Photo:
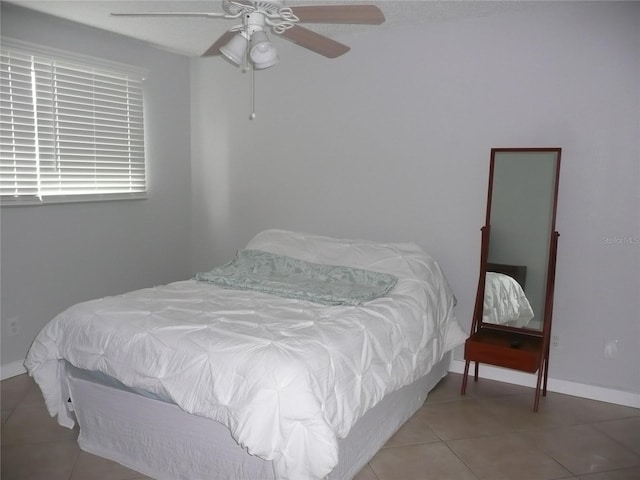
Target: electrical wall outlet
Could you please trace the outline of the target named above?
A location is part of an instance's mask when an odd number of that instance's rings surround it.
[[[551,338],[551,348],[559,348],[559,336],[557,335],[552,335]]]
[[[11,317],[8,321],[8,334],[11,335],[17,335],[19,332],[19,327],[18,318],[16,317]]]
[[[603,355],[605,359],[613,359],[617,358],[618,354],[618,350],[619,342],[618,340],[604,340],[604,348]]]

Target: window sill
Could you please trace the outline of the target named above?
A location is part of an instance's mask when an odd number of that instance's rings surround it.
[[[42,197],[2,197],[0,200],[0,207],[6,207],[37,206],[52,204],[77,203],[100,202],[130,200],[140,200],[148,198],[145,191],[140,193],[97,194],[83,195],[58,195]]]

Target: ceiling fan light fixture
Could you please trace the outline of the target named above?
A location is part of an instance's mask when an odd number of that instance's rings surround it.
[[[268,68],[278,63],[279,62],[279,58],[277,55],[271,59],[267,61],[257,62],[253,62],[254,67],[255,69],[260,70]]]
[[[232,62],[237,65],[241,65],[244,61],[245,56],[248,42],[247,38],[241,33],[239,32],[231,38],[231,40],[225,45],[220,48],[220,52],[228,59]]]
[[[278,63],[279,59],[276,49],[271,42],[264,31],[260,30],[256,30],[251,36],[249,56],[256,69],[265,69]]]

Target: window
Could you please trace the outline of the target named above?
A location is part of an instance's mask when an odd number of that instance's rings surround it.
[[[76,56],[62,55],[3,39],[0,49],[0,93],[1,107],[0,166],[0,193],[3,205],[145,197],[146,190],[143,117],[143,72]]]

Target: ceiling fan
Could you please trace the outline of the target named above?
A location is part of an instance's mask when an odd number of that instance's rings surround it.
[[[383,13],[376,5],[360,5],[348,4],[332,5],[284,6],[284,0],[223,0],[222,5],[224,13],[188,12],[111,13],[115,16],[147,16],[200,17],[230,19],[236,19],[242,22],[232,27],[219,38],[202,56],[207,57],[221,54],[238,66],[248,67],[250,62],[252,69],[264,69],[276,64],[279,60],[277,52],[267,35],[267,29],[303,47],[329,58],[335,58],[349,51],[350,47],[298,25],[302,23],[361,24],[377,25],[386,21]]]

